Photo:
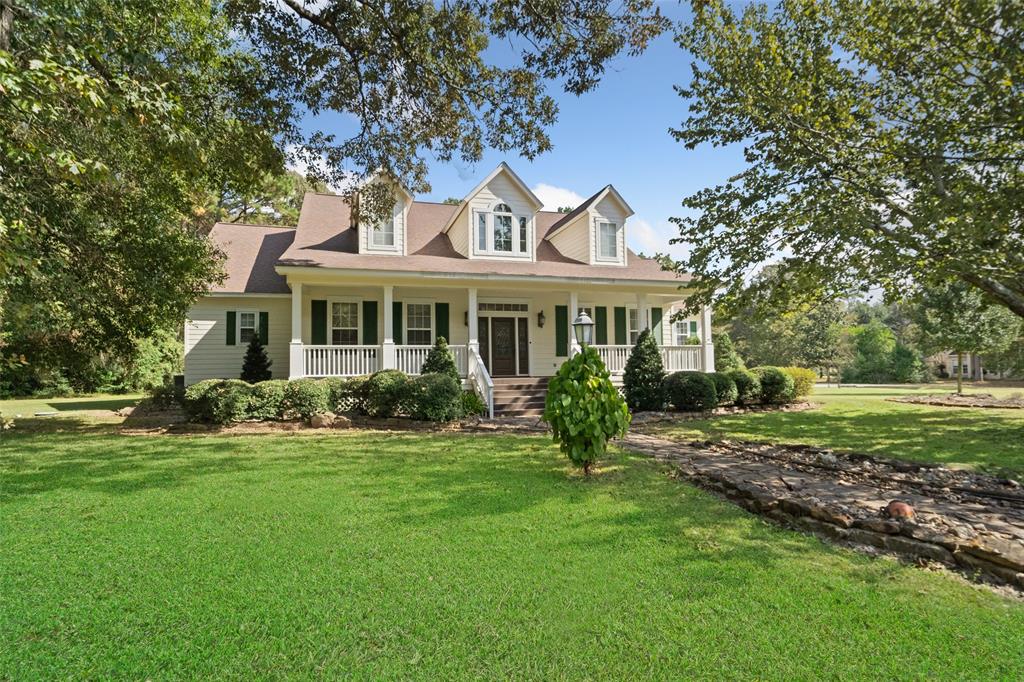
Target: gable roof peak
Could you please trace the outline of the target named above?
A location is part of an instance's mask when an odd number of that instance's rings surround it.
[[[470,200],[500,174],[506,174],[519,189],[523,192],[534,207],[534,211],[538,211],[543,207],[543,203],[529,188],[526,184],[512,169],[505,161],[501,161],[496,168],[492,171],[462,199],[457,209],[444,227],[442,232],[447,233]]]

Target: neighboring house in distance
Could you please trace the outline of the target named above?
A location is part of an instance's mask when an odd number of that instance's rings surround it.
[[[296,229],[217,223],[209,236],[226,255],[227,279],[191,308],[185,328],[185,382],[239,376],[246,343],[256,333],[265,341],[275,378],[364,375],[387,367],[417,374],[429,348],[440,335],[448,340],[463,377],[485,398],[493,398],[493,383],[521,385],[551,375],[577,348],[570,322],[583,310],[595,321],[595,345],[615,378],[620,376],[639,331],[651,327],[661,347],[667,370],[714,371],[709,308],[698,317],[669,324],[670,314],[680,306],[688,278],[664,271],[655,260],[639,257],[627,248],[626,232],[632,209],[610,184],[567,214],[540,210],[542,203],[504,162],[457,205],[417,201],[405,190],[394,186],[396,202],[392,218],[376,225],[357,225],[345,199],[335,195],[306,194]],[[683,345],[692,334],[701,338],[701,345]]]
[[[932,355],[927,358],[928,365],[942,378],[955,378],[957,374],[958,357],[956,352],[946,351]],[[973,380],[983,380],[986,373],[992,374],[984,369],[983,359],[981,355],[970,353],[961,353],[959,359],[963,378]]]

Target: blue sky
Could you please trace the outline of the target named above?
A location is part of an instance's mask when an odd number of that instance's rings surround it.
[[[703,147],[689,152],[669,135],[668,128],[678,126],[687,116],[687,102],[678,96],[672,86],[689,81],[691,57],[674,44],[671,35],[663,35],[638,57],[621,56],[610,64],[602,81],[595,91],[578,98],[551,90],[560,107],[558,123],[548,130],[555,149],[531,161],[515,155],[489,150],[478,164],[466,165],[459,162],[432,164],[429,179],[433,191],[417,199],[436,201],[465,195],[488,173],[504,159],[544,202],[553,207],[577,202],[611,182],[636,211],[627,228],[631,247],[649,253],[666,250],[678,256],[684,252],[683,246],[669,247],[668,240],[677,233],[668,218],[683,215],[680,200],[704,187],[717,184],[743,168],[741,149]],[[683,11],[678,4],[666,3],[662,10],[673,19],[683,18]]]

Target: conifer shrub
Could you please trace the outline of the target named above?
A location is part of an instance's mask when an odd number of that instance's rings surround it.
[[[259,338],[259,334],[254,334],[248,344],[244,358],[241,375],[241,379],[251,384],[271,379],[272,375],[271,368],[272,362],[268,357],[265,348]]]
[[[662,410],[665,403],[665,396],[663,382],[665,374],[661,354],[651,330],[644,329],[639,335],[636,343],[631,351],[624,370],[623,384],[626,403],[631,410],[639,411]]]
[[[440,336],[436,340],[434,345],[428,353],[420,371],[421,374],[445,374],[458,381],[460,380],[459,372],[453,355],[445,338]]]
[[[403,403],[409,416],[414,419],[441,422],[451,421],[462,416],[462,395],[461,382],[446,373],[426,373],[410,379],[405,386]]]

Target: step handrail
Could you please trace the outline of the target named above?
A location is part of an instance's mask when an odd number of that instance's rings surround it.
[[[475,345],[469,345],[467,374],[477,393],[486,402],[489,420],[494,418],[494,383]]]

